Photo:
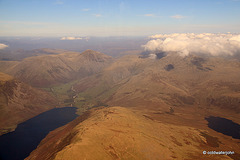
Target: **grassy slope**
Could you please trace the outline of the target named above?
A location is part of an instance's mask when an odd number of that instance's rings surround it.
[[[232,159],[225,155],[203,155],[202,150],[218,150],[220,148],[224,150],[232,150],[221,138],[211,136],[207,130],[200,130],[192,127],[184,126],[178,126],[164,123],[152,119],[145,114],[137,112],[133,110],[121,107],[111,107],[109,108],[95,109],[91,111],[67,125],[60,128],[50,133],[32,153],[27,159],[69,159],[76,160],[80,157],[83,159],[135,159],[203,159],[209,160]]]

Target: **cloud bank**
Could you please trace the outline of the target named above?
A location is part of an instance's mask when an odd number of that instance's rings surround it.
[[[150,36],[151,40],[149,41],[144,45],[141,47],[144,47],[145,51],[151,52],[155,52],[158,51],[167,53],[171,52],[175,52],[182,56],[187,56],[192,53],[195,54],[205,54],[215,56],[232,56],[238,54],[240,54],[240,34],[214,34],[210,33],[196,34],[192,33],[180,34],[177,33],[173,34],[161,34]]]
[[[3,49],[8,47],[9,46],[1,43],[0,44],[0,49]]]

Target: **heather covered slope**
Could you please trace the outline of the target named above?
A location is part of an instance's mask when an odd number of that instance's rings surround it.
[[[36,89],[24,83],[19,81],[8,75],[0,72],[0,128],[0,134],[2,134],[14,130],[17,124],[18,124],[43,112],[55,107],[56,107],[57,103],[57,100],[52,96],[46,92],[42,90],[38,89]]]
[[[107,108],[100,108],[89,111],[72,122],[50,133],[40,144],[37,149],[33,151],[27,159],[57,159],[73,160],[76,159],[113,159],[200,159],[210,159],[214,160],[225,159],[232,159],[225,155],[220,155],[210,156],[201,154],[203,150],[218,150],[219,148],[222,150],[231,150],[227,144],[218,137],[210,137],[208,131],[185,126],[178,126],[157,121],[150,118],[145,114],[130,109],[119,107],[111,107]],[[239,147],[234,149],[239,149]]]

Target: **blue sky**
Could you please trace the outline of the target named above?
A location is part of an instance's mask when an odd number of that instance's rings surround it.
[[[205,32],[218,33],[232,32],[236,33],[240,33],[240,0],[148,0],[91,0],[0,0],[0,36],[146,36],[154,34],[167,33],[201,33]]]

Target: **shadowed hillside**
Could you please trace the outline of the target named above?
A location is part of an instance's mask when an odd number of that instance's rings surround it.
[[[28,85],[17,80],[10,76],[0,72],[0,111],[1,109],[0,116],[0,134],[1,134],[14,130],[17,124],[18,124],[43,112],[53,108],[57,105],[57,100],[52,96],[46,92],[39,89],[36,89]]]

